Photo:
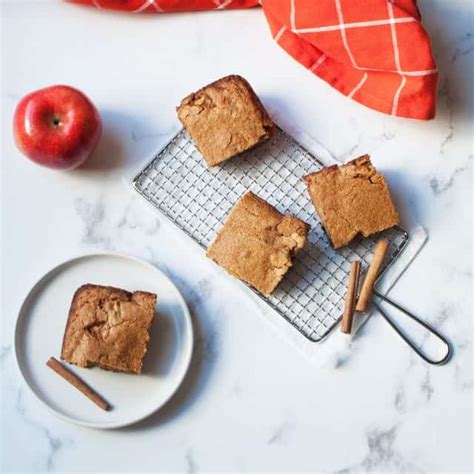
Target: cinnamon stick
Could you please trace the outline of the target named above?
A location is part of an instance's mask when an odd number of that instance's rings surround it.
[[[53,370],[64,379],[71,384],[87,397],[98,406],[102,409],[106,411],[111,408],[109,404],[105,400],[83,381],[77,376],[52,356],[45,364]]]
[[[344,309],[341,325],[341,330],[343,333],[350,334],[352,326],[353,317],[355,309],[361,266],[361,262],[359,261],[352,262],[349,277]]]
[[[375,281],[378,275],[389,246],[389,242],[385,239],[380,239],[377,243],[372,261],[366,275],[356,306],[356,311],[361,312],[365,312],[369,304],[372,294]]]

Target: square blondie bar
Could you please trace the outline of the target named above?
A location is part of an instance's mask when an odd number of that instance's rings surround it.
[[[142,370],[143,360],[147,350],[147,345],[149,338],[149,331],[154,315],[157,296],[155,294],[141,291],[129,292],[118,288],[87,284],[80,287],[74,294],[64,335],[61,356],[63,360],[81,367],[90,367],[95,366],[114,371],[140,374]]]
[[[304,177],[315,208],[333,245],[336,249],[348,244],[356,235],[361,234],[365,237],[399,224],[399,217],[391,198],[387,183],[383,175],[378,173],[371,163],[369,155],[364,155],[341,166],[334,165]]]
[[[177,109],[178,117],[201,153],[209,166],[214,166],[269,139],[273,135],[274,125],[259,99],[247,81],[238,75],[230,75],[214,82],[191,94],[184,98]]]
[[[223,227],[209,248],[207,255],[229,273],[246,282],[262,293],[268,295],[272,293],[292,264],[292,258],[295,253],[304,246],[309,228],[306,223],[290,215],[283,215],[265,201],[248,191],[237,203],[228,217]]]

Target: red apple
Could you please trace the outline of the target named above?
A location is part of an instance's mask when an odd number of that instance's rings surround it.
[[[19,150],[34,162],[54,169],[72,169],[84,163],[96,146],[100,138],[102,128],[99,113],[90,100],[80,91],[71,87],[63,85],[57,85],[35,91],[25,96],[20,102],[15,110],[13,125],[15,141]]]

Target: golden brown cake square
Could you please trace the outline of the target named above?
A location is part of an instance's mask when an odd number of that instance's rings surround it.
[[[209,166],[214,166],[267,140],[273,135],[274,125],[256,94],[245,79],[237,75],[230,75],[214,82],[191,94],[184,98],[177,109],[178,117],[201,153]]]
[[[131,292],[121,289],[90,284],[85,284],[75,292],[71,305],[64,335],[61,356],[63,360],[81,367],[90,367],[95,366],[114,371],[140,374],[149,339],[149,332],[154,315],[157,296],[152,293],[140,291]]]
[[[309,228],[306,223],[290,215],[283,215],[267,202],[248,191],[237,203],[228,217],[223,227],[208,250],[207,255],[229,273],[246,282],[262,293],[268,295],[272,293],[292,264],[292,258],[295,253],[304,246]]]
[[[399,217],[391,198],[387,183],[383,175],[378,173],[372,164],[368,155],[364,155],[341,166],[334,165],[304,177],[312,200],[318,214],[333,245],[336,249],[348,244],[356,235],[361,234],[365,237],[399,224]]]

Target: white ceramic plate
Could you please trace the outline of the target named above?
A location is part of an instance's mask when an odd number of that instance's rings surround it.
[[[90,427],[101,428],[116,428],[134,423],[148,416],[166,403],[178,388],[185,375],[191,360],[193,341],[192,324],[188,309],[178,290],[168,278],[155,267],[143,261],[119,254],[108,253],[78,257],[57,266],[40,279],[27,296],[20,310],[15,332],[15,352],[19,368],[28,385],[39,399],[50,409],[65,420]],[[86,381],[114,407],[108,413],[100,409],[77,390],[44,364],[52,355],[59,359],[64,330],[71,300],[76,289],[84,283],[101,284],[131,290],[142,290],[156,293],[158,297],[155,319],[152,325],[142,376],[110,372],[98,368],[84,369],[67,364],[69,368]]]

